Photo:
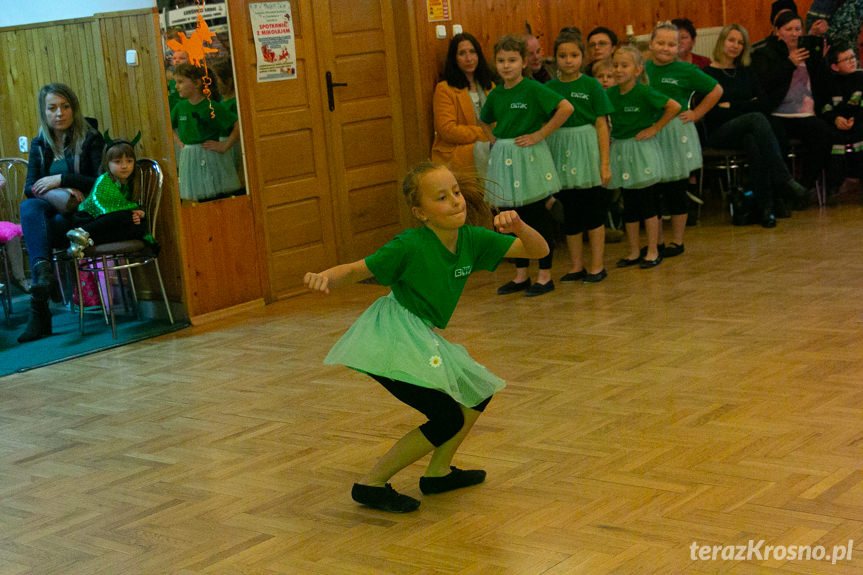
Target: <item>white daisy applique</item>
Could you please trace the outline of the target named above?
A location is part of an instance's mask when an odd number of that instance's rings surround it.
[[[630,174],[628,173],[623,173],[622,175],[622,179],[625,180],[629,180],[630,178]]]
[[[567,170],[568,169],[566,165],[564,165],[561,167],[561,171],[565,173]]]
[[[533,155],[532,154],[529,158],[529,160],[531,163],[534,162],[534,158],[535,159]]]
[[[517,181],[517,180],[513,182],[513,186],[516,188],[519,188],[520,186],[520,181]]]
[[[441,357],[437,355],[434,355],[429,358],[429,363],[430,367],[434,368],[438,368],[442,365],[442,361]]]
[[[571,170],[571,174],[576,174],[577,170],[577,168],[572,168]]]
[[[508,158],[505,161],[505,165],[510,166],[512,165],[512,159]]]
[[[565,155],[566,157],[570,157],[571,153],[571,151],[570,150],[566,150]]]
[[[688,141],[688,137],[683,135],[681,139],[682,143],[686,143]]]
[[[546,177],[547,180],[551,180],[553,176],[552,175],[551,173],[547,173],[545,177]]]
[[[651,175],[651,169],[648,167],[644,169],[644,173],[649,175],[650,173]]]
[[[687,154],[687,158],[690,159],[694,156],[693,155],[692,152],[688,152]]]

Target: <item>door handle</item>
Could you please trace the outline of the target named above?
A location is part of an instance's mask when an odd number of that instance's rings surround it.
[[[330,111],[335,111],[335,104],[333,88],[336,87],[343,87],[349,85],[346,83],[333,82],[332,73],[328,70],[325,75],[326,79],[327,87],[328,102]]]

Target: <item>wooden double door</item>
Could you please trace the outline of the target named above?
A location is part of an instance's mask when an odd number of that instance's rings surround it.
[[[295,31],[297,79],[258,83],[256,75],[256,57],[247,1],[229,0],[229,15],[249,181],[257,223],[259,261],[266,264],[265,293],[270,301],[300,290],[304,273],[360,258],[377,249],[403,228],[407,213],[400,198],[399,181],[405,167],[404,139],[391,0],[292,0],[290,4]]]

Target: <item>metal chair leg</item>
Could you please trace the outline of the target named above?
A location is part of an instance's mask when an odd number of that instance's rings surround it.
[[[162,296],[169,319],[170,322],[173,326],[174,320],[171,310],[170,305],[167,297],[159,265],[157,259],[153,259],[153,263],[155,267],[159,283]]]

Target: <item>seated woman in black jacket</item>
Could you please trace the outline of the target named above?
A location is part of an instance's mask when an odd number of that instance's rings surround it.
[[[31,142],[25,188],[26,198],[20,208],[21,224],[31,266],[31,311],[28,325],[18,339],[21,343],[38,339],[52,334],[51,317],[48,300],[56,281],[52,271],[52,249],[69,246],[65,233],[73,227],[72,214],[61,214],[44,196],[53,189],[65,188],[80,201],[91,191],[99,171],[104,143],[102,136],[87,123],[81,111],[77,96],[67,85],[56,83],[43,86],[38,95],[40,126],[38,135]]]
[[[833,128],[815,113],[824,106],[828,84],[827,69],[822,55],[823,40],[816,37],[802,37],[802,22],[797,13],[789,9],[783,9],[776,14],[774,22],[774,34],[767,39],[763,46],[752,53],[752,66],[766,94],[770,120],[781,146],[786,150],[791,137],[807,142],[801,151],[803,156],[803,182],[810,187],[817,181],[828,161],[834,134]]]
[[[718,37],[711,64],[703,71],[716,79],[723,88],[723,93],[719,103],[705,115],[706,145],[716,148],[743,148],[747,154],[751,169],[751,182],[762,225],[767,228],[775,227],[777,213],[781,218],[790,215],[782,198],[787,195],[803,195],[807,191],[793,179],[782,156],[779,145],[769,122],[763,112],[767,111],[766,97],[750,65],[750,47],[748,34],[745,28],[735,23],[723,28]]]

